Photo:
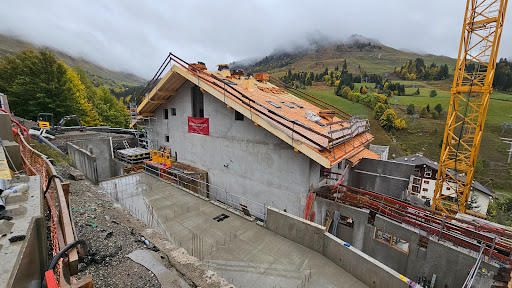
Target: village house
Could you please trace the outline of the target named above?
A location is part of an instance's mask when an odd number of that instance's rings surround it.
[[[408,191],[411,195],[416,196],[431,203],[434,196],[436,181],[438,170],[438,163],[431,160],[419,154],[416,154],[394,159],[394,161],[402,163],[411,164],[415,166],[414,174],[410,176]],[[494,192],[477,181],[473,181],[469,200],[470,210],[486,215],[488,206],[494,196]],[[452,188],[445,184],[443,188],[443,193],[449,194]]]

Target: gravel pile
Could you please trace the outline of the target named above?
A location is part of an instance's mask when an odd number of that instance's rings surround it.
[[[125,256],[132,252],[141,249],[151,249],[159,253],[159,250],[151,244],[147,248],[144,244],[138,231],[147,228],[144,223],[135,218],[104,194],[98,191],[98,187],[91,184],[88,180],[74,181],[70,180],[70,203],[75,225],[79,239],[87,240],[88,246],[88,255],[79,258],[79,273],[76,278],[89,274],[93,275],[94,287],[162,287],[153,273],[141,265]],[[59,174],[69,179],[68,169],[60,169]],[[166,256],[160,253],[163,263],[167,265]]]

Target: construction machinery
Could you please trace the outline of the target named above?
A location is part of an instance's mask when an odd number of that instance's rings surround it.
[[[69,115],[65,116],[60,120],[58,124],[54,126],[54,115],[51,113],[38,113],[37,120],[38,126],[30,128],[30,133],[34,134],[38,134],[46,138],[50,138],[51,139],[55,138],[55,134],[61,133],[65,130],[75,130],[78,128],[79,131],[85,131],[87,127],[83,125],[81,121],[77,115]],[[77,126],[68,127],[64,125],[70,121],[76,121]]]
[[[54,124],[54,115],[51,113],[39,113],[37,117],[37,119],[38,127],[46,129],[50,129]]]
[[[431,208],[447,214],[465,213],[471,189],[488,106],[490,97],[498,52],[508,0],[468,0],[464,19],[457,63],[455,71],[450,103],[443,141],[435,190]]]

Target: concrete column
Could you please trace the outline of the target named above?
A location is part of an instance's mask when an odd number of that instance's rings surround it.
[[[363,250],[363,246],[365,233],[365,227],[367,222],[367,218],[361,217],[357,217],[357,219],[354,219],[353,236],[353,243],[350,244],[354,246],[354,247],[361,251]]]

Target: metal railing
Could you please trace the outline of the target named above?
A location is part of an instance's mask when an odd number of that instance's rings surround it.
[[[190,176],[185,174],[178,170],[171,168],[166,169],[162,168],[159,169],[144,162],[144,170],[146,173],[155,175],[163,180],[168,181],[186,189],[190,190],[213,201],[219,202],[224,204],[232,209],[239,211],[249,216],[253,216],[263,222],[266,220],[266,205],[254,201],[233,193],[204,181],[196,179]]]

